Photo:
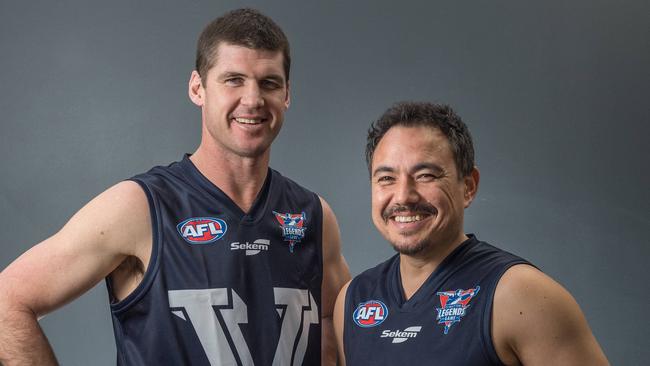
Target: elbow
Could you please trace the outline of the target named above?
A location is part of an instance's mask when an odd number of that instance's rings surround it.
[[[31,319],[37,320],[37,315],[30,307],[22,303],[14,290],[9,285],[0,272],[0,333],[10,328],[9,324],[15,324],[27,321]]]

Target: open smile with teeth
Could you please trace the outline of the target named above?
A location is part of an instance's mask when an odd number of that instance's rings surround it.
[[[423,220],[426,216],[417,214],[419,215],[405,216],[394,216],[393,219],[397,222],[402,223],[406,223],[415,222]]]
[[[251,118],[235,117],[234,120],[239,123],[251,125],[258,124],[262,123],[265,119],[261,118]]]

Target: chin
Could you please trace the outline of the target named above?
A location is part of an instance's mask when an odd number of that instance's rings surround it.
[[[412,256],[421,253],[427,246],[426,242],[422,241],[412,243],[399,243],[391,242],[393,249],[397,252],[404,255],[408,255]]]
[[[263,146],[253,146],[243,147],[238,149],[238,155],[249,158],[254,158],[262,156],[267,150],[268,152],[269,145],[265,145]]]

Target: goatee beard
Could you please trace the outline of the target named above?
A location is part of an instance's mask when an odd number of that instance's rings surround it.
[[[391,245],[395,251],[401,254],[406,255],[412,256],[420,253],[427,247],[427,243],[424,241],[420,241],[413,245],[400,245],[396,243],[390,242]]]

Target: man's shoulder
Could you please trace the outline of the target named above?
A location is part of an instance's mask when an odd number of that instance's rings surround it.
[[[172,162],[166,165],[156,165],[148,170],[134,175],[127,180],[137,181],[150,180],[163,180],[171,176],[182,176],[186,174],[184,171],[185,170],[183,166],[185,164],[183,160]]]
[[[540,322],[546,316],[553,316],[568,303],[575,302],[569,293],[557,282],[532,265],[520,264],[508,268],[499,281],[495,292],[494,303],[495,316],[501,317],[506,313],[512,324],[518,324],[523,320],[527,320],[539,318]],[[515,315],[520,314],[521,319]]]
[[[526,288],[530,289],[530,285],[536,285],[533,287],[544,286],[548,286],[553,280],[534,266],[527,264],[521,264],[519,265],[515,265],[509,268],[504,274],[499,282],[500,289],[505,294],[513,296],[519,294]]]
[[[492,331],[495,347],[501,359],[513,363],[518,359],[521,364],[544,360],[544,364],[607,364],[607,360],[590,330],[586,320],[573,296],[557,282],[534,267],[527,265],[518,265],[510,268],[503,276],[497,287],[494,299]]]
[[[193,183],[198,181],[197,172],[193,172],[190,167],[185,158],[184,159],[170,163],[167,165],[157,165],[144,172],[137,174],[125,179],[126,182],[131,182],[135,183],[141,187],[149,198],[153,196],[157,196],[161,194],[165,196],[176,191],[187,191]]]

